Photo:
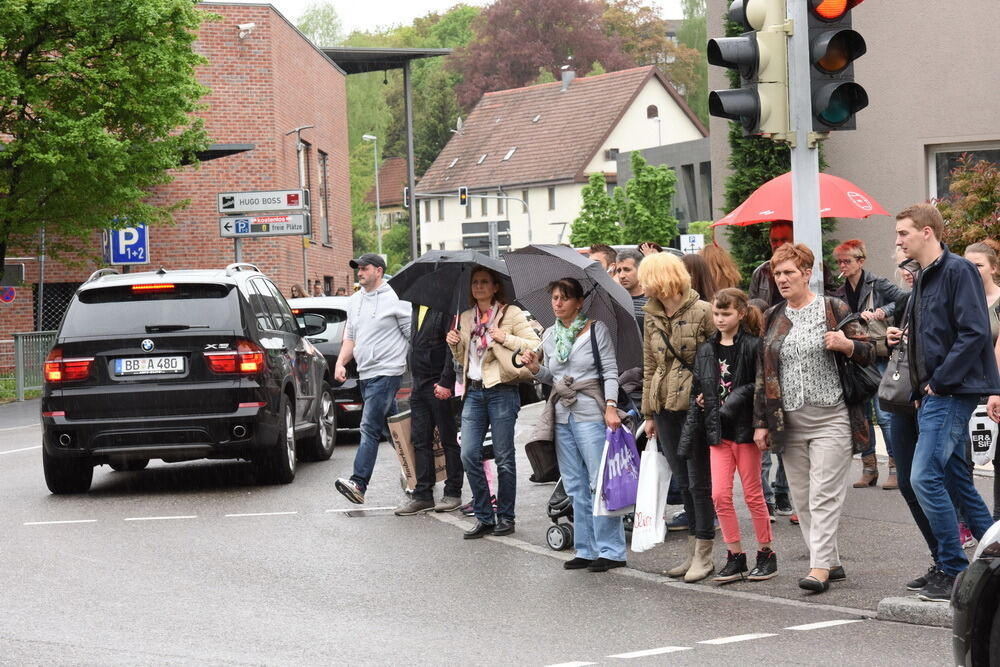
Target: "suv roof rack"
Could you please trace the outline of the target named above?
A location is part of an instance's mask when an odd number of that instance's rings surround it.
[[[238,262],[227,265],[226,272],[227,277],[232,276],[234,272],[246,270],[251,270],[260,273],[262,273],[256,265],[245,262]]]
[[[98,279],[99,278],[106,275],[120,275],[118,271],[113,268],[106,267],[93,272],[85,282],[85,284]]]

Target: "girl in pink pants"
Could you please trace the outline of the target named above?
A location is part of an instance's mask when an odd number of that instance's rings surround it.
[[[755,581],[769,579],[777,575],[777,558],[771,547],[771,524],[761,485],[761,455],[753,440],[752,413],[759,336],[763,325],[763,317],[759,309],[749,304],[746,294],[734,287],[718,291],[713,300],[713,319],[718,332],[699,346],[695,360],[691,402],[679,449],[689,451],[696,447],[709,447],[713,502],[728,551],[726,565],[713,580],[720,583],[746,579]],[[733,502],[733,480],[738,471],[745,499],[752,518],[758,544],[755,568],[749,571],[746,554],[742,547],[739,524]]]

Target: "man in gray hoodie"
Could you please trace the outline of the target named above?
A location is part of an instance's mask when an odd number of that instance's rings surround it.
[[[346,366],[352,358],[356,360],[363,401],[360,442],[355,458],[351,479],[338,478],[334,486],[351,502],[362,505],[373,472],[386,419],[395,409],[395,396],[406,368],[411,322],[411,307],[409,303],[400,301],[393,289],[383,281],[386,266],[382,256],[368,253],[350,261],[351,268],[356,269],[361,288],[350,297],[347,322],[342,346],[335,368],[335,378],[339,383],[346,380]]]

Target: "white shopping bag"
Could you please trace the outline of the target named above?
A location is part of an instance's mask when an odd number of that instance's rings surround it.
[[[998,436],[998,424],[989,417],[986,405],[979,405],[974,411],[969,424],[969,434],[972,445],[972,460],[977,465],[983,465],[992,461],[995,455]]]
[[[637,497],[632,535],[631,548],[633,552],[644,552],[665,541],[666,527],[663,518],[671,475],[666,459],[657,449],[656,437],[649,439],[641,456]]]

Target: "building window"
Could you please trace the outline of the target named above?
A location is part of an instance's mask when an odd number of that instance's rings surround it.
[[[303,150],[299,153],[301,181],[301,187],[311,191],[311,158],[312,148],[311,144],[303,140]],[[310,231],[310,236],[316,238],[316,231],[315,226]]]
[[[481,215],[484,217],[488,216],[488,201],[485,197],[480,200],[481,202]]]
[[[438,200],[438,217],[439,221],[443,221],[445,217],[444,208],[445,200],[442,198]]]
[[[502,216],[504,212],[504,200],[501,195],[497,200],[497,214]]]
[[[522,196],[521,194],[523,213],[528,213],[528,196],[529,190],[522,190]]]
[[[424,200],[425,208],[425,222],[431,222],[431,204],[430,200]]]
[[[441,250],[445,250],[445,243],[446,242],[442,241],[440,242],[439,243],[439,249]]]
[[[958,165],[959,160],[963,154],[967,153],[971,156],[973,164],[985,160],[1000,167],[1000,142],[990,142],[978,144],[957,144],[928,147],[929,197],[939,199],[943,199],[949,196],[949,190],[951,182],[951,173]]]
[[[432,244],[428,243],[426,245],[426,251],[429,252],[432,250]]]
[[[555,199],[555,187],[548,187],[548,210],[555,210],[556,206]]]
[[[323,243],[330,243],[330,233],[328,209],[328,155],[323,151],[318,151],[319,169],[318,168],[319,195],[317,205],[319,212],[319,218],[322,231],[322,239]]]
[[[658,109],[656,105],[649,105],[646,110],[647,118],[650,119],[659,117],[658,113]]]
[[[471,198],[466,204],[464,207],[465,211],[465,217],[467,218],[471,218],[472,216],[472,207]]]

